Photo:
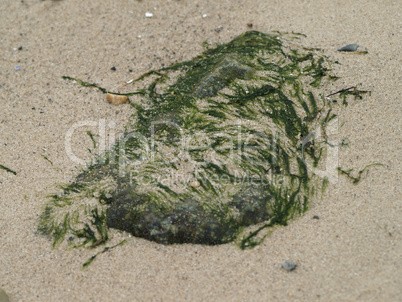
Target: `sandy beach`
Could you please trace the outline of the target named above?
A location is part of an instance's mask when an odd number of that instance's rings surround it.
[[[89,1],[70,0],[50,1],[28,0],[20,1],[2,0],[0,11],[0,163],[17,174],[0,169],[0,288],[6,292],[10,301],[402,301],[402,200],[401,179],[402,129],[401,76],[402,52],[400,18],[402,10],[400,1],[283,0],[233,1],[161,0],[157,1],[111,0]],[[107,125],[107,137],[111,139],[123,130],[133,112],[129,105],[114,106],[108,103],[101,91],[61,79],[65,75],[82,79],[116,91],[128,81],[150,70],[192,58],[204,50],[202,42],[225,43],[249,29],[265,32],[276,31],[304,33],[307,37],[297,42],[304,46],[321,48],[328,57],[342,64],[334,66],[338,88],[355,86],[372,92],[361,100],[352,100],[347,107],[341,107],[339,137],[349,142],[349,147],[339,149],[338,166],[359,170],[372,163],[382,163],[362,174],[362,181],[356,185],[342,175],[330,183],[323,198],[312,203],[308,212],[285,227],[276,227],[260,246],[242,251],[235,243],[213,246],[184,244],[166,246],[113,231],[113,242],[117,243],[126,238],[127,243],[98,256],[87,269],[81,265],[96,252],[89,249],[52,248],[51,240],[37,234],[37,222],[47,196],[59,191],[57,185],[70,183],[94,156],[87,150],[93,145],[85,131],[99,132],[102,125]],[[72,149],[81,162],[73,161],[66,151],[66,135],[81,121],[88,125],[74,131],[71,143]],[[341,53],[337,49],[353,42],[368,50],[367,54]],[[298,267],[290,273],[280,267],[284,261],[295,261]]]

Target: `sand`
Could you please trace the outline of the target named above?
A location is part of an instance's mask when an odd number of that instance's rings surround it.
[[[260,301],[402,301],[402,272],[401,113],[401,62],[400,1],[338,1],[334,0],[312,1],[191,1],[187,0],[167,1],[87,1],[73,0],[51,1],[27,0],[23,1],[3,0],[0,6],[0,163],[15,171],[16,175],[0,169],[0,288],[6,291],[11,301]],[[371,96],[350,103],[340,114],[340,137],[349,139],[350,146],[339,150],[339,166],[360,169],[372,162],[384,163],[384,167],[373,167],[356,186],[344,177],[340,177],[329,185],[325,197],[313,203],[306,215],[293,221],[286,227],[279,227],[256,249],[242,251],[234,243],[218,246],[181,245],[165,246],[133,237],[124,245],[101,255],[85,270],[81,266],[95,251],[86,249],[72,250],[61,248],[52,250],[50,241],[36,234],[36,223],[47,195],[57,192],[57,184],[68,183],[83,167],[68,156],[65,146],[66,134],[77,122],[88,121],[95,124],[74,132],[72,143],[74,153],[85,162],[93,157],[87,150],[92,144],[84,130],[99,131],[99,124],[106,123],[110,137],[122,130],[131,113],[129,105],[112,106],[101,92],[60,79],[64,75],[81,78],[112,89],[150,69],[192,57],[202,51],[202,41],[226,42],[249,28],[247,23],[252,23],[253,29],[265,32],[275,30],[300,32],[307,35],[301,44],[324,49],[326,54],[342,64],[335,67],[340,87],[357,85],[371,91]],[[344,54],[335,50],[349,43],[356,43],[368,49],[368,55]],[[297,268],[290,273],[280,266],[286,260],[298,262]],[[125,237],[116,232],[114,238],[117,242]],[[153,17],[147,18],[145,12],[153,13]],[[220,26],[224,27],[219,33],[214,30]]]

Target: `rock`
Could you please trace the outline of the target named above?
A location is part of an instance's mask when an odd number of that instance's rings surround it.
[[[128,100],[128,97],[124,95],[119,95],[107,93],[106,96],[106,100],[110,103],[117,106],[118,105],[120,105],[124,103]]]
[[[349,44],[345,46],[338,49],[338,51],[343,52],[352,52],[357,51],[357,50],[359,46],[360,45],[354,44]]]
[[[207,48],[203,53],[190,60],[147,72],[132,82],[138,90],[128,93],[139,99],[133,105],[133,116],[125,131],[113,146],[98,157],[59,194],[52,197],[40,218],[39,229],[42,233],[53,236],[56,245],[70,236],[76,238],[71,245],[92,246],[109,239],[108,228],[114,228],[129,232],[134,235],[164,244],[186,243],[209,244],[221,244],[235,240],[246,227],[261,224],[250,236],[244,236],[245,243],[242,247],[252,247],[263,241],[257,238],[258,231],[276,224],[285,226],[288,220],[305,212],[311,195],[319,190],[323,182],[306,166],[313,162],[318,166],[321,154],[325,154],[329,143],[314,139],[314,133],[325,133],[325,127],[336,115],[332,113],[332,104],[323,99],[323,86],[337,79],[331,73],[331,62],[322,52],[296,44],[294,39],[303,36],[298,34],[264,33],[249,30],[227,43]],[[108,93],[105,99],[117,106],[127,101],[127,96]],[[81,85],[92,86],[82,80]]]
[[[120,196],[108,211],[108,226],[129,232],[136,236],[142,237],[151,240],[164,244],[185,243],[192,243],[207,244],[211,245],[225,243],[233,240],[236,234],[237,228],[235,221],[231,220],[218,219],[212,212],[205,211],[196,200],[187,200],[170,210],[161,210],[152,205],[147,205],[150,202],[146,196]]]
[[[189,184],[191,187],[196,188],[200,187],[200,183],[196,180],[195,181],[191,181]]]
[[[289,261],[285,261],[287,262],[282,263],[281,267],[286,270],[288,271],[292,271],[297,267],[297,263],[295,262]]]

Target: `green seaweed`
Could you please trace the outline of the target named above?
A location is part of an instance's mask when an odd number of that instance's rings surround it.
[[[2,169],[6,171],[15,175],[18,173],[13,170],[5,166],[0,164],[0,169]]]
[[[42,156],[41,154],[42,158],[49,162],[52,166],[53,164],[53,162],[46,156],[42,154]]]
[[[93,148],[96,149],[97,145],[96,141],[95,141],[93,133],[90,131],[86,131],[87,134],[90,138],[93,144]]]
[[[326,126],[336,118],[332,102],[323,97],[322,91],[326,84],[337,79],[331,72],[331,61],[318,49],[297,46],[294,41],[303,35],[274,32],[266,33],[248,31],[225,44],[210,46],[201,54],[191,60],[147,72],[131,82],[136,88],[135,92],[113,94],[139,97],[142,102],[129,101],[133,112],[133,121],[115,145],[94,159],[91,165],[78,175],[70,185],[61,188],[61,192],[50,197],[40,218],[38,228],[42,233],[53,237],[55,247],[68,237],[68,246],[95,248],[110,241],[109,227],[164,244],[184,243],[221,244],[240,239],[240,248],[248,248],[257,245],[268,235],[262,231],[277,225],[286,225],[288,221],[304,213],[317,192],[323,192],[328,184],[328,178],[321,179],[315,172],[329,145],[326,137],[323,142],[315,139],[315,131],[326,133]],[[349,96],[359,98],[366,92],[352,87],[328,95],[337,96],[346,104]],[[108,94],[108,89],[72,77],[64,76],[65,80],[73,80],[86,87],[92,87]],[[85,267],[94,259],[96,255],[85,263]]]
[[[346,170],[345,170],[340,167],[336,167],[340,174],[341,174],[345,176],[352,181],[353,184],[357,185],[361,180],[362,174],[370,168],[370,167],[375,166],[383,166],[383,164],[379,163],[373,163],[368,165],[367,165],[362,169],[357,172],[357,176],[353,176],[352,173],[355,170],[351,168]]]
[[[370,96],[371,92],[370,91],[362,90],[358,90],[356,85],[351,87],[347,88],[339,90],[339,91],[327,95],[327,97],[333,96],[339,94],[339,95],[343,102],[343,105],[348,105],[347,98],[352,95],[356,99],[362,99],[362,98],[364,94],[369,94]]]
[[[124,240],[119,243],[115,245],[110,247],[106,247],[101,251],[92,256],[83,264],[83,268],[87,268],[95,259],[97,256],[101,254],[109,251],[113,249],[126,243],[128,241]]]

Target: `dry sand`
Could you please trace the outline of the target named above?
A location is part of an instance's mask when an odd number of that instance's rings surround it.
[[[17,176],[0,169],[0,287],[6,291],[11,301],[183,301],[402,301],[402,270],[401,115],[401,1],[346,1],[326,0],[320,1],[270,0],[252,1],[154,1],[114,0],[90,1],[73,0],[51,1],[27,0],[1,0],[0,8],[0,163],[16,171]],[[351,147],[340,149],[339,165],[359,169],[372,162],[381,162],[385,167],[375,167],[365,174],[361,183],[355,186],[343,177],[330,185],[323,200],[316,202],[305,216],[277,229],[263,244],[252,250],[241,251],[235,244],[209,247],[193,245],[162,246],[142,239],[130,238],[127,244],[101,255],[84,271],[80,265],[95,252],[90,250],[51,249],[51,242],[35,233],[36,223],[46,196],[57,191],[56,184],[69,182],[80,169],[67,155],[65,148],[66,132],[78,121],[116,121],[115,131],[121,130],[130,115],[129,104],[116,107],[107,103],[101,93],[61,79],[62,75],[74,76],[112,88],[150,69],[192,57],[202,51],[202,41],[226,42],[248,29],[247,23],[253,23],[253,29],[265,32],[274,30],[302,32],[308,36],[300,43],[325,49],[327,54],[343,64],[335,68],[341,79],[338,85],[345,87],[361,83],[363,89],[371,90],[372,94],[361,101],[353,102],[341,112],[340,122],[344,123],[340,135],[349,139]],[[73,141],[73,151],[87,161],[92,157],[86,150],[92,144],[86,133],[77,131]],[[356,43],[367,48],[370,54],[358,55],[339,53],[335,49],[350,43]],[[297,261],[298,267],[293,273],[281,269],[281,263],[287,260]],[[153,18],[145,18],[145,12],[153,12]],[[124,237],[115,233],[116,241]],[[219,34],[213,29],[223,27]],[[316,214],[320,219],[311,219]]]

